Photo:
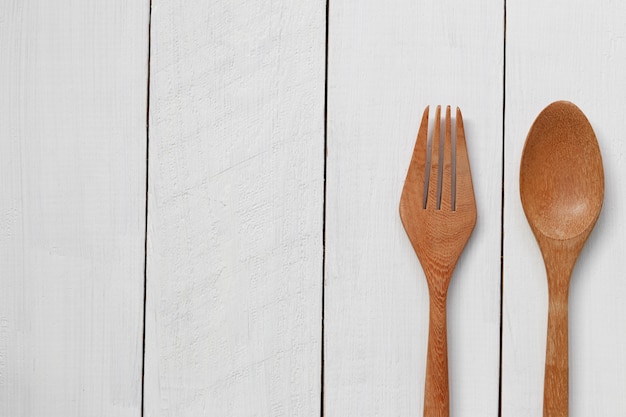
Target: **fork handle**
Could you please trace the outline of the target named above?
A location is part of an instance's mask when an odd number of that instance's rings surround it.
[[[447,291],[442,292],[436,290],[430,292],[430,303],[428,345],[426,371],[425,391],[424,402],[424,417],[449,417],[449,393],[448,370],[447,341],[446,310],[446,305]]]

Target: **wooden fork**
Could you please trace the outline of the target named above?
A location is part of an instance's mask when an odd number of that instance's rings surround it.
[[[424,271],[429,289],[430,306],[428,344],[424,406],[424,417],[449,417],[449,393],[447,347],[446,302],[449,283],[456,264],[475,226],[477,213],[461,112],[456,108],[456,145],[453,149],[451,130],[450,106],[446,107],[444,144],[439,131],[441,107],[437,105],[432,144],[432,152],[429,165],[427,159],[428,124],[429,106],[424,111],[415,146],[400,200],[400,214],[402,222]]]

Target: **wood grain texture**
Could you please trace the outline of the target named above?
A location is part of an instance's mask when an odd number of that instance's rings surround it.
[[[525,220],[519,195],[519,165],[527,132],[539,111],[555,100],[571,100],[584,111],[594,129],[602,155],[605,174],[605,197],[601,215],[581,254],[571,277],[569,296],[569,414],[573,417],[596,416],[620,416],[626,414],[626,399],[623,394],[626,389],[626,358],[623,353],[626,328],[624,321],[626,314],[626,282],[621,271],[626,270],[626,260],[621,254],[626,227],[623,215],[626,208],[626,167],[623,160],[626,105],[622,93],[626,68],[626,29],[623,24],[626,14],[626,4],[610,1],[588,2],[580,1],[547,3],[533,0],[526,2],[507,2],[507,70],[505,150],[504,285],[502,415],[514,417],[541,415],[548,315],[548,288],[543,260],[530,228]]]
[[[241,1],[221,2],[152,0],[149,195],[145,416],[319,416],[321,391],[321,326],[324,135],[324,69],[325,3],[321,1]]]
[[[604,193],[604,178],[602,158],[594,131],[584,113],[573,103],[566,101],[557,101],[547,106],[535,119],[526,139],[520,165],[520,195],[525,214],[536,238],[544,259],[549,294],[546,359],[543,407],[545,417],[568,416],[569,404],[568,379],[568,305],[570,278],[577,259],[600,214]]]
[[[461,416],[498,416],[498,393],[500,304],[500,240],[502,133],[503,3],[443,1],[439,2],[380,2],[341,0],[330,2],[329,31],[327,198],[326,244],[324,416],[413,416],[423,414],[429,306],[426,280],[398,216],[398,204],[424,106],[443,102],[462,107],[479,215],[473,236],[459,262],[449,288],[447,313],[450,385],[450,414]]]
[[[103,1],[31,1],[3,1],[0,5],[0,161],[0,363],[0,415],[42,417],[141,416],[141,390],[145,189],[147,44],[148,12],[147,2]]]
[[[476,224],[477,213],[461,113],[460,109],[456,109],[454,152],[453,148],[450,105],[446,107],[443,135],[440,134],[441,118],[441,107],[437,106],[434,118],[434,128],[432,132],[430,164],[428,161],[428,131],[429,107],[424,112],[401,196],[399,212],[404,227],[424,271],[429,290],[429,326],[424,405],[424,416],[431,417],[437,416],[446,417],[450,416],[446,312],[448,290],[454,269]]]

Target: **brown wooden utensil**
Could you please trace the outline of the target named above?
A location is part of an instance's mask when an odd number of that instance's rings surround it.
[[[429,289],[430,305],[428,345],[424,404],[424,417],[449,417],[449,398],[446,311],[447,291],[454,268],[475,226],[477,214],[461,110],[456,109],[456,143],[453,147],[451,127],[450,106],[446,108],[443,144],[440,135],[440,106],[437,106],[433,135],[430,164],[427,157],[428,125],[429,107],[424,111],[415,146],[402,193],[400,204],[400,214],[402,222],[424,271]]]
[[[528,134],[522,155],[520,173],[520,193],[524,211],[541,250],[547,273],[549,296],[547,344],[544,386],[544,416],[568,416],[568,297],[570,277],[578,256],[597,220],[602,206],[604,191],[604,179],[602,159],[594,131],[583,113],[574,103],[560,101],[551,104],[538,115]]]

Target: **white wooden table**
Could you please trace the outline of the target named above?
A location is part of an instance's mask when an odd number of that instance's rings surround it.
[[[423,108],[430,104],[450,104],[463,110],[478,208],[478,225],[455,271],[448,300],[448,322],[451,410],[454,417],[541,416],[547,315],[547,287],[541,256],[522,211],[518,186],[519,161],[526,134],[537,113],[558,98],[575,102],[587,115],[596,132],[604,160],[606,188],[603,213],[574,271],[570,296],[570,414],[574,417],[623,417],[626,413],[626,258],[623,253],[626,222],[626,3],[617,1],[467,0],[412,1],[330,0],[135,1],[4,0],[0,8],[0,417],[155,416],[314,417],[418,416],[422,414],[428,314],[426,281],[397,215],[400,194]]]

